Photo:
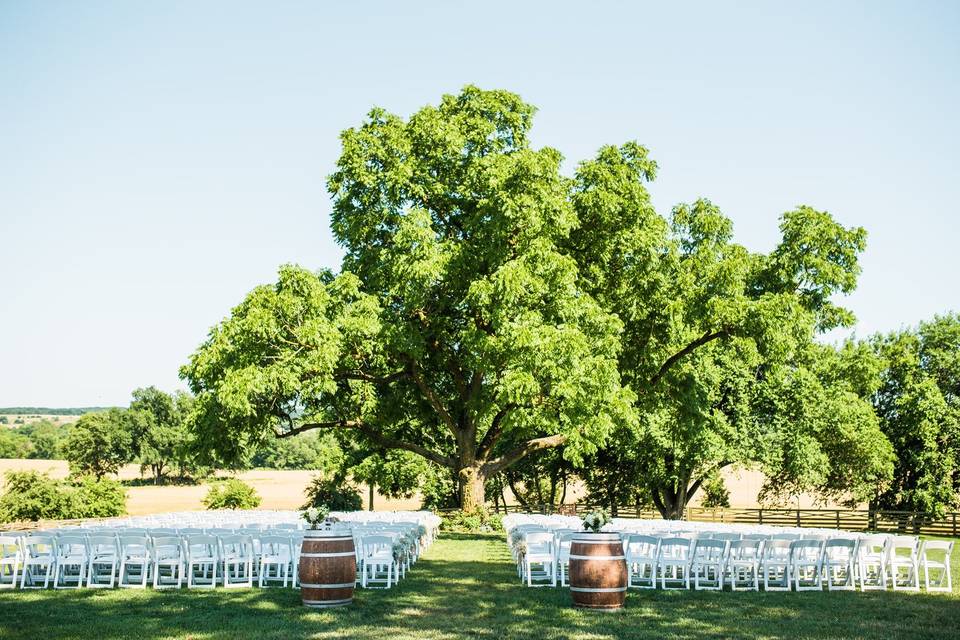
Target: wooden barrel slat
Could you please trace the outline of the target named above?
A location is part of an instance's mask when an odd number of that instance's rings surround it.
[[[348,533],[314,530],[306,532],[301,550],[299,576],[303,604],[308,607],[325,608],[350,605],[352,603],[356,573],[355,549],[352,535]]]
[[[627,570],[622,543],[618,534],[584,534],[573,539],[571,543],[569,571],[569,580],[574,607],[609,610],[621,608],[624,603],[627,585]]]

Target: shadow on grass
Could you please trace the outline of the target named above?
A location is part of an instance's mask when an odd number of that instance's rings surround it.
[[[0,638],[94,638],[98,640],[195,637],[214,638],[348,638],[386,640],[458,638],[605,639],[634,638],[955,638],[960,624],[960,601],[956,596],[881,592],[784,593],[655,591],[629,591],[626,609],[612,613],[573,610],[568,589],[528,588],[521,586],[501,536],[450,534],[441,538],[401,584],[389,590],[358,590],[353,607],[316,612],[299,606],[299,592],[290,589],[191,591],[130,590],[55,592],[7,592],[0,595]]]

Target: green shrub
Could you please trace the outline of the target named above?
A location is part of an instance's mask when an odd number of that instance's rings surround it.
[[[52,479],[47,474],[31,471],[12,471],[6,473],[6,489],[0,500],[0,522],[113,517],[125,513],[126,492],[118,482],[109,480],[96,480],[89,477],[69,482]]]
[[[260,505],[261,499],[253,487],[235,478],[231,478],[223,482],[211,486],[203,502],[207,509],[254,509]]]
[[[473,511],[454,511],[441,514],[441,530],[453,532],[472,533],[481,533],[502,532],[503,528],[501,516],[481,509]]]
[[[362,500],[356,488],[345,481],[337,478],[331,479],[325,479],[319,475],[314,477],[305,492],[308,501],[301,508],[318,507],[325,507],[331,511],[356,511],[362,509]]]
[[[126,511],[126,491],[119,481],[108,479],[97,480],[91,477],[85,477],[74,482],[73,504],[74,512],[73,518],[103,518],[123,515]]]

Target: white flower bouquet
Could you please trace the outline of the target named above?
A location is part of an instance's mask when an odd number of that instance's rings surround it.
[[[327,519],[330,511],[325,505],[309,507],[301,512],[301,516],[308,524],[311,529],[318,529],[323,522]]]
[[[596,509],[586,514],[583,518],[583,526],[585,531],[590,531],[596,533],[600,531],[604,525],[608,524],[611,520],[609,515],[603,509]]]

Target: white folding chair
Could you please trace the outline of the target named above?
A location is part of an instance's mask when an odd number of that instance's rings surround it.
[[[552,532],[531,532],[524,535],[525,547],[523,554],[524,577],[528,586],[547,586],[543,584],[534,584],[534,580],[546,580],[550,582],[550,586],[556,586],[556,574],[554,560],[554,551],[553,547],[554,537]]]
[[[794,581],[794,586],[797,591],[822,590],[822,558],[824,541],[817,539],[801,539],[790,542],[790,560],[792,565]]]
[[[875,534],[861,537],[858,548],[857,569],[861,590],[886,590],[888,581],[888,554],[889,536],[881,534]]]
[[[152,537],[153,561],[153,585],[155,589],[174,588],[180,588],[183,584],[185,557],[182,540],[178,535],[160,535]]]
[[[692,540],[684,537],[661,538],[657,564],[662,589],[690,589],[690,571]],[[667,586],[668,579],[672,586]]]
[[[735,591],[739,587],[759,591],[759,575],[763,541],[756,539],[749,539],[745,538],[729,541],[725,570],[731,590]]]
[[[913,536],[892,536],[887,548],[891,582],[894,590],[918,591],[920,587],[919,582],[918,551],[918,539]]]
[[[263,587],[269,587],[271,582],[281,582],[283,587],[287,587],[293,555],[290,536],[285,535],[260,535],[260,552],[258,576],[258,586]]]
[[[388,590],[397,580],[396,574],[397,564],[393,550],[393,537],[385,535],[364,535],[363,540],[363,562],[365,571],[362,580],[362,586],[366,588],[375,583],[383,583]]]
[[[147,587],[152,558],[150,546],[150,538],[145,535],[139,534],[135,535],[119,535],[118,540],[120,559],[118,586],[122,588],[143,588]]]
[[[856,572],[855,565],[857,557],[858,540],[849,538],[831,538],[825,541],[823,548],[822,565],[829,591],[836,590],[856,590]]]
[[[697,539],[694,544],[690,570],[695,590],[723,590],[723,576],[728,542],[720,539]]]
[[[0,536],[0,588],[16,588],[21,567],[23,564],[23,552],[21,546],[19,536]]]
[[[564,532],[557,535],[556,533],[554,543],[556,570],[559,574],[559,581],[561,586],[568,586],[567,575],[569,565],[572,540],[575,534],[574,532]]]
[[[628,571],[628,587],[632,587],[652,589],[656,588],[657,570],[657,560],[659,552],[660,538],[648,535],[634,534],[626,538],[626,547],[625,552]]]
[[[54,536],[42,534],[35,534],[20,538],[23,563],[23,568],[21,576],[21,589],[46,589],[52,576],[56,559],[56,542]],[[40,578],[38,574],[42,574],[43,578],[42,585],[37,587]]]
[[[87,541],[82,535],[57,535],[56,560],[54,571],[54,589],[75,588],[80,588],[84,585],[89,559]]]
[[[113,588],[114,586],[119,563],[119,553],[116,535],[92,535],[88,537],[89,559],[87,574],[87,588]]]
[[[216,536],[192,534],[184,537],[184,545],[187,559],[186,566],[187,588],[214,588],[217,584],[217,576],[219,561],[219,547]]]
[[[954,541],[936,540],[926,540],[922,542],[919,555],[924,571],[924,583],[927,591],[943,591],[952,592],[951,568],[950,564]],[[939,573],[939,579],[931,580],[931,572],[936,579]]]
[[[789,591],[791,587],[791,557],[790,546],[793,540],[772,538],[764,541],[762,554],[761,569],[765,591]]]
[[[252,569],[253,565],[253,545],[250,536],[235,534],[219,536],[220,557],[223,568],[223,583],[225,588],[238,587],[253,587]]]

